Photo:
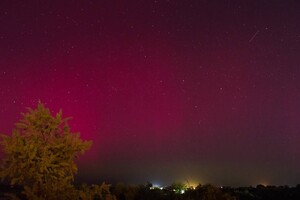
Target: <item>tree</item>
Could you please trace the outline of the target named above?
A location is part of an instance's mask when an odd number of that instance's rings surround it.
[[[79,133],[71,133],[68,123],[69,118],[62,118],[62,111],[58,112],[54,117],[47,107],[46,109],[43,104],[39,102],[35,110],[29,108],[27,113],[22,113],[22,119],[16,125],[11,136],[1,135],[2,139],[1,143],[4,153],[4,157],[1,169],[0,176],[3,181],[6,177],[9,180],[11,185],[19,184],[24,186],[24,193],[28,199],[78,199],[87,194],[102,196],[98,193],[104,191],[109,192],[105,184],[98,187],[94,186],[90,188],[85,188],[84,191],[89,191],[84,194],[76,189],[73,185],[74,176],[77,172],[77,167],[74,161],[79,155],[84,153],[91,145],[92,141],[84,141],[80,139]]]
[[[209,184],[202,186],[200,185],[196,187],[197,197],[198,197],[203,200],[236,200],[236,197],[232,196],[228,193],[224,192],[219,188]]]
[[[188,187],[184,184],[180,182],[175,182],[168,188],[173,191],[177,194],[181,194],[184,193],[187,188]]]

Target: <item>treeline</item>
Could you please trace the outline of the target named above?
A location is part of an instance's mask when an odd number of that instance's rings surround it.
[[[170,186],[166,187],[154,187],[149,183],[145,185],[127,185],[122,183],[118,183],[111,187],[111,193],[116,196],[117,200],[199,200],[237,200],[237,198],[231,194],[231,191],[224,191],[220,188],[216,187],[212,185],[199,185],[196,187],[189,187],[184,184],[180,183],[175,183]]]
[[[99,200],[300,200],[300,184],[295,187],[281,186],[267,186],[259,185],[255,187],[241,187],[237,188],[231,187],[218,187],[211,185],[199,185],[196,187],[189,187],[184,184],[179,183],[175,183],[167,187],[153,187],[152,184],[148,183],[144,185],[131,185],[122,183],[118,183],[110,186],[110,195],[101,197],[100,196],[93,198]],[[18,186],[11,187],[2,185],[0,188],[0,199],[10,199],[5,193],[15,194],[23,199],[28,199],[23,195],[21,195],[22,187]]]
[[[157,187],[154,187],[149,183],[145,185],[127,185],[123,183],[119,183],[111,186],[111,193],[115,195],[118,200],[300,200],[300,184],[295,187],[281,186],[268,186],[258,185],[255,187],[240,187],[236,188],[232,187],[217,187],[209,184],[205,185],[200,185],[200,184],[196,187],[189,187],[183,184],[177,183],[173,184],[170,186],[161,188]]]
[[[244,187],[236,188],[226,187],[222,189],[225,192],[232,194],[238,198],[238,200],[299,200],[300,198],[300,185],[295,186],[297,187],[281,186],[268,186],[258,185],[255,187]]]

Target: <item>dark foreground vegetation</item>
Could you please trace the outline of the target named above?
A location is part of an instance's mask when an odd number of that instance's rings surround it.
[[[111,188],[112,193],[116,196],[118,200],[300,200],[300,185],[295,187],[281,186],[267,186],[259,185],[255,187],[241,187],[237,188],[227,187],[216,187],[212,185],[199,185],[195,188],[191,187],[188,187],[183,184],[174,184],[168,187],[160,188],[157,187],[155,188],[148,184],[147,185],[133,186],[122,184],[117,184]]]
[[[227,187],[216,187],[212,185],[199,185],[195,188],[191,187],[188,187],[183,184],[179,184],[177,183],[170,186],[161,188],[157,187],[152,187],[152,184],[140,185],[127,185],[123,183],[118,183],[110,187],[111,194],[108,196],[99,197],[95,197],[94,199],[105,200],[115,199],[120,200],[300,200],[300,184],[295,187],[281,186],[267,186],[259,185],[255,187],[241,187],[237,188]],[[26,197],[21,195],[22,187],[18,186],[10,187],[11,186],[2,185],[0,188],[0,199],[12,199],[4,195],[11,192],[22,199],[26,199]]]

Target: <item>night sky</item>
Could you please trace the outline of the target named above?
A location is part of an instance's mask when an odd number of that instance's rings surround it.
[[[40,100],[55,113],[61,108],[65,117],[72,116],[70,123],[72,130],[81,133],[82,138],[92,140],[94,146],[78,161],[79,169],[77,181],[99,183],[104,180],[110,182],[145,183],[149,181],[155,184],[166,185],[178,180],[190,184],[195,183],[238,186],[263,184],[294,185],[300,182],[300,10],[300,1],[292,0],[160,0],[129,1],[113,0],[84,0],[34,1],[0,0],[0,132],[10,134],[16,122],[20,119],[20,113],[26,111],[26,107],[35,107]]]

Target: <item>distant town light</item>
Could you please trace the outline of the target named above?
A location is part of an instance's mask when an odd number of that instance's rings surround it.
[[[150,188],[151,190],[156,189],[164,190],[163,189],[165,188],[163,187],[158,184],[155,184],[151,187]]]

